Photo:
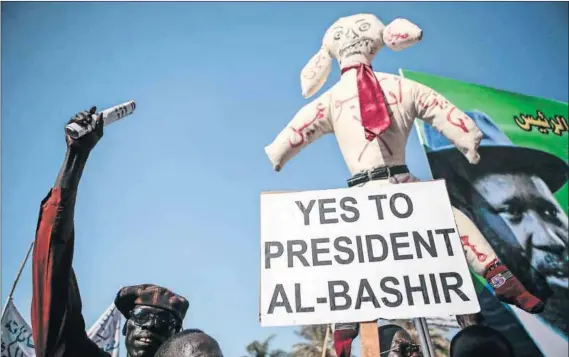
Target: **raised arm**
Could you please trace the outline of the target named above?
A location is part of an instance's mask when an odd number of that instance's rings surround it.
[[[471,119],[462,111],[440,94],[426,86],[411,80],[403,78],[402,83],[404,90],[408,95],[405,105],[412,119],[418,118],[423,120],[442,133],[448,140],[454,144],[457,148],[467,159],[470,163],[475,164],[479,162],[480,158],[478,152],[478,147],[482,138],[482,134],[472,119]]]
[[[276,171],[280,171],[285,164],[302,150],[302,149],[322,136],[333,131],[330,118],[330,93],[326,92],[319,98],[301,108],[287,126],[282,130],[271,144],[265,147],[265,151]]]
[[[77,140],[66,137],[67,149],[63,164],[53,187],[41,204],[33,256],[32,278],[33,282],[33,290],[31,314],[36,357],[50,357],[54,356],[69,357],[81,356],[88,357],[105,355],[85,334],[85,324],[81,311],[81,300],[72,266],[74,246],[74,213],[77,190],[82,173],[91,150],[103,134],[102,118],[98,118],[96,130]],[[71,120],[84,126],[90,114],[95,113],[96,108],[92,108],[90,112],[81,112]]]

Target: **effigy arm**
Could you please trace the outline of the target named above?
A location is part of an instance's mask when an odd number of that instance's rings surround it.
[[[327,91],[319,98],[300,109],[286,127],[282,130],[271,144],[265,147],[265,151],[276,171],[280,171],[284,165],[304,148],[324,135],[333,131],[330,119],[330,95]]]
[[[478,147],[482,138],[482,133],[471,118],[442,95],[431,88],[411,80],[402,78],[403,84],[410,93],[411,104],[410,107],[413,118],[418,118],[423,120],[442,133],[448,140],[454,144],[457,148],[467,159],[472,164],[477,164],[480,159],[478,152]]]

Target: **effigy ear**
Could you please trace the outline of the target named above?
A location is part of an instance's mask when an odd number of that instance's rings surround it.
[[[421,41],[424,32],[415,24],[405,19],[399,18],[392,21],[391,23],[387,25],[383,32],[383,41],[386,46],[395,51],[403,50]]]
[[[301,88],[303,97],[308,98],[310,97],[320,90],[327,79],[331,70],[332,60],[328,50],[326,48],[322,47],[308,62],[302,70],[300,76]]]

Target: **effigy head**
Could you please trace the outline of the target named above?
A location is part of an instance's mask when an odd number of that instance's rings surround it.
[[[396,19],[386,26],[374,14],[358,14],[338,19],[326,32],[323,38],[321,49],[309,61],[301,73],[301,84],[303,96],[307,98],[316,93],[326,81],[331,69],[332,57],[337,60],[341,68],[361,64],[370,65],[378,51],[384,46],[396,51],[408,48],[422,39],[422,30],[410,21],[400,18]]]
[[[327,31],[323,39],[323,47],[326,47],[330,55],[339,61],[340,66],[361,63],[370,64],[378,50],[383,46],[382,36],[385,26],[377,17],[371,14],[360,14],[338,19]]]

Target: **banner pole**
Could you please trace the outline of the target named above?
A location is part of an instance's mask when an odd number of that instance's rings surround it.
[[[423,327],[423,330],[426,334],[428,337],[426,340],[427,346],[429,349],[429,354],[433,357],[435,357],[436,356],[434,346],[430,337],[428,325],[428,323],[425,318],[421,318],[418,320],[422,323]]]
[[[18,282],[21,274],[23,270],[31,252],[34,244],[33,240],[23,261],[21,263],[15,279],[13,283],[9,294],[3,308],[1,316],[3,317],[5,312],[8,305],[11,300]]]
[[[328,342],[330,329],[330,325],[326,325],[326,330],[322,351],[321,357],[326,357],[327,353]]]
[[[419,336],[424,356],[427,357],[435,357],[433,345],[430,337],[427,324],[425,318],[417,318],[413,319],[415,327]],[[422,134],[419,123],[416,118],[413,123],[420,145],[425,153],[425,139]],[[398,72],[401,78],[405,78],[403,72],[403,70],[399,67]],[[427,165],[429,172],[432,178],[432,172],[430,166],[431,165]]]
[[[24,259],[21,263],[18,272],[14,281],[11,288],[10,292],[8,296],[8,300],[12,299],[12,297],[22,272],[25,266],[34,245],[34,240],[30,245],[26,255]]]
[[[424,326],[421,320],[425,319],[423,318],[415,318],[413,320],[415,328],[419,337],[421,346],[422,354],[425,357],[435,357],[431,352],[429,341],[430,341],[430,337],[428,331],[425,331]]]
[[[378,332],[378,325],[377,320],[369,322],[360,322],[360,333],[361,353],[362,357],[380,357],[380,338]]]

